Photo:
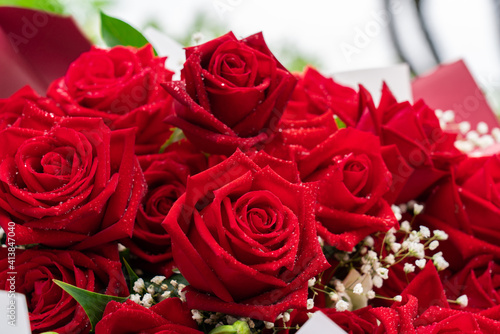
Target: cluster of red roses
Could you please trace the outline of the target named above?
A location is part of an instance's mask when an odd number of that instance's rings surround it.
[[[51,281],[56,278],[82,288],[117,296],[129,295],[119,260],[117,242],[125,245],[136,259],[132,265],[152,274],[168,276],[176,266],[191,285],[185,288],[186,303],[172,297],[148,309],[134,303],[109,303],[95,333],[139,332],[144,333],[199,333],[189,310],[193,309],[218,312],[272,322],[284,311],[295,308],[290,324],[300,324],[307,320],[308,280],[328,269],[335,260],[324,257],[318,236],[335,249],[348,252],[369,235],[400,226],[390,206],[413,200],[425,203],[425,210],[416,223],[448,232],[449,239],[441,248],[451,267],[439,276],[431,263],[407,284],[387,283],[403,299],[389,306],[341,312],[315,305],[348,331],[355,332],[446,332],[457,330],[492,333],[500,331],[500,265],[500,157],[471,158],[454,148],[455,134],[443,132],[433,111],[423,103],[397,102],[385,85],[378,107],[363,86],[357,91],[340,85],[309,67],[303,74],[291,75],[273,56],[260,33],[238,41],[231,33],[201,45],[188,48],[181,81],[171,81],[172,73],[164,68],[164,58],[155,57],[150,46],[138,50],[119,46],[108,50],[93,49],[79,57],[70,67],[65,76],[52,83],[45,98],[26,87],[0,103],[0,225],[7,231],[14,221],[16,245],[31,245],[24,250],[16,249],[17,291],[27,295],[33,332],[86,333],[90,330],[88,319],[74,300]],[[470,306],[465,310],[451,309],[446,299],[468,294]],[[0,287],[7,289],[7,248],[1,248]],[[169,140],[176,126],[186,137],[176,142]]]

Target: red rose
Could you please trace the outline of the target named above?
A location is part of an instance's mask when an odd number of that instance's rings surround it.
[[[403,298],[402,302],[396,302],[389,308],[381,307],[370,310],[382,322],[378,332],[391,333],[456,333],[460,332],[481,333],[496,333],[500,328],[500,306],[477,313],[450,309],[437,272],[432,262],[428,262],[423,271],[418,274],[401,294]]]
[[[103,317],[97,324],[95,330],[95,334],[113,334],[117,333],[142,334],[202,334],[203,332],[198,331],[196,323],[192,318],[190,310],[177,298],[169,298],[148,308],[139,305],[129,300],[122,304],[117,302],[112,301],[108,303],[104,312]]]
[[[155,265],[149,267],[150,271],[165,274],[164,270],[159,267],[172,260],[170,237],[161,224],[173,204],[184,192],[188,176],[206,169],[206,159],[204,155],[196,152],[188,145],[180,145],[176,143],[169,147],[170,151],[162,154],[141,156],[140,161],[148,188],[147,192],[138,210],[132,238],[120,241],[130,249],[131,253],[139,257],[138,266],[145,265],[144,261]]]
[[[7,230],[10,221],[15,223],[16,242],[21,245],[39,243],[52,247],[66,247],[71,246],[75,249],[83,249],[96,246],[131,235],[138,206],[144,193],[144,181],[141,169],[133,151],[134,138],[132,129],[111,132],[99,118],[63,118],[58,124],[48,131],[10,127],[0,132],[0,226]]]
[[[90,291],[117,296],[128,296],[128,289],[121,268],[116,246],[107,246],[100,249],[100,254],[88,253],[83,253],[76,251],[42,250],[31,249],[27,250],[16,249],[15,256],[15,279],[16,291],[26,295],[32,332],[39,333],[53,331],[60,333],[88,333],[90,329],[90,323],[83,309],[75,300],[51,280],[56,279]],[[0,289],[10,290],[10,272],[7,254],[7,248],[0,248]]]
[[[238,41],[232,32],[204,44],[186,49],[186,60],[182,73],[184,81],[167,83],[162,86],[180,103],[175,110],[175,114],[167,118],[168,122],[182,129],[188,139],[200,149],[209,153],[231,155],[237,148],[245,149],[266,140],[275,129],[288,99],[294,87],[296,80],[274,57],[264,42],[262,34],[256,34]]]
[[[349,251],[366,236],[377,231],[385,231],[398,224],[390,207],[383,197],[391,185],[391,176],[382,158],[378,138],[370,134],[347,127],[336,132],[298,161],[299,171],[303,182],[316,182],[319,188],[316,212],[316,218],[318,222],[318,233],[329,244],[341,250]]]
[[[453,300],[464,294],[468,296],[468,308],[473,309],[484,309],[492,307],[496,305],[500,305],[500,269],[499,258],[495,259],[495,256],[491,254],[484,254],[476,257],[472,259],[458,272],[450,277],[443,278],[448,297]]]
[[[456,135],[442,131],[435,113],[420,100],[413,105],[408,102],[398,103],[384,83],[380,104],[376,109],[370,95],[362,86],[360,90],[360,106],[362,113],[355,128],[375,134],[380,137],[382,146],[395,145],[405,161],[411,168],[402,165],[393,172],[396,183],[392,187],[399,190],[404,185],[398,197],[398,202],[407,202],[416,198],[429,189],[442,178],[450,173],[450,167],[465,157],[453,146]]]
[[[238,151],[222,163],[192,177],[188,180],[186,192],[172,207],[163,224],[171,236],[174,261],[182,274],[189,282],[186,295],[188,306],[195,309],[215,311],[269,321],[273,321],[279,313],[294,307],[305,308],[308,288],[307,281],[328,266],[317,240],[313,211],[314,197],[310,188],[304,185],[293,184],[280,177],[268,167],[261,168],[241,152]]]
[[[341,85],[335,82],[330,78],[325,77],[312,67],[307,67],[302,74],[296,76],[298,80],[297,84],[289,101],[283,115],[283,120],[306,120],[315,118],[328,112],[338,116],[341,120],[349,126],[354,125],[358,115],[358,95],[356,91],[351,88]]]
[[[84,53],[71,64],[65,76],[53,82],[48,90],[48,96],[60,103],[68,115],[75,116],[82,116],[101,117],[112,130],[137,127],[136,142],[136,154],[144,154],[157,153],[161,145],[167,140],[171,133],[169,125],[163,123],[164,118],[171,113],[172,98],[160,87],[160,83],[171,80],[173,73],[164,67],[165,58],[155,57],[151,46],[147,45],[140,49],[129,47],[118,46],[108,50],[93,48],[88,52]]]
[[[50,129],[60,118],[60,116],[65,116],[64,112],[60,109],[54,101],[48,98],[41,98],[32,88],[25,86],[10,97],[5,99],[0,99],[0,130],[10,127],[20,127],[44,130]]]
[[[500,154],[491,157],[477,158],[468,158],[459,165],[455,174],[436,187],[425,206],[425,213],[437,219],[453,228],[458,229],[477,238],[497,246],[500,239],[500,227],[498,223],[500,219]]]

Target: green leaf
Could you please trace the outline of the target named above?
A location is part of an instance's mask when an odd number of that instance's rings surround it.
[[[233,325],[225,325],[214,328],[213,330],[208,333],[210,334],[251,334],[251,330],[246,322],[241,321],[237,320]]]
[[[163,153],[166,149],[166,148],[172,144],[185,138],[184,134],[181,129],[175,127],[171,135],[167,141],[161,146],[159,153]]]
[[[149,43],[148,41],[139,31],[128,24],[116,18],[108,16],[101,11],[100,15],[101,17],[101,32],[103,39],[109,47],[119,45],[138,47],[141,47]],[[157,55],[156,51],[153,52]]]
[[[53,282],[55,283],[74,298],[83,308],[89,319],[93,330],[98,321],[100,321],[102,317],[105,308],[108,303],[113,300],[122,303],[126,301],[129,297],[124,297],[110,296],[93,292],[73,286],[73,285],[54,279]]]
[[[337,125],[337,126],[339,129],[346,128],[346,124],[336,115],[334,115],[334,119]]]
[[[124,257],[122,257],[122,260],[127,271],[128,275],[127,279],[129,283],[129,291],[133,291],[133,287],[135,282],[136,281],[140,278],[138,276],[130,266]]]

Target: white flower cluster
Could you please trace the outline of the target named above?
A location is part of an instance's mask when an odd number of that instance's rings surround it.
[[[460,133],[454,144],[457,149],[465,153],[470,153],[476,150],[485,149],[500,142],[500,129],[498,128],[489,129],[488,124],[484,122],[479,122],[474,130],[469,122],[465,121],[459,123],[455,123],[455,113],[451,110],[443,111],[436,108],[435,113],[440,122],[440,125],[443,130],[450,130]]]
[[[166,276],[154,276],[148,284],[141,277],[134,282],[133,291],[136,293],[129,296],[131,300],[145,307],[150,307],[159,302],[172,296],[172,292],[176,293],[181,299],[185,301],[185,292],[182,291],[187,285],[181,284],[174,280],[170,280],[170,286],[165,282]]]

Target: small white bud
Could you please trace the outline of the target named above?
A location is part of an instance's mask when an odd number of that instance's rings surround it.
[[[361,271],[363,274],[367,274],[371,271],[372,267],[370,264],[363,264],[361,267]]]
[[[453,122],[455,119],[455,114],[453,110],[447,110],[443,112],[441,119],[442,120],[447,123]]]
[[[156,284],[159,285],[167,278],[164,276],[156,276],[151,279],[151,282]]]
[[[152,295],[156,294],[155,293],[155,287],[153,285],[149,285],[147,289],[147,292]]]
[[[168,289],[168,284],[164,283],[162,285],[161,283],[160,289],[164,291]]]
[[[141,277],[134,282],[133,290],[138,293],[141,293],[145,288],[145,284],[143,279]]]
[[[407,232],[405,233],[410,233],[411,229],[411,227],[410,223],[406,220],[402,222],[400,226],[400,231]]]
[[[312,309],[314,306],[314,300],[312,299],[307,299],[307,308],[306,306],[307,310],[308,310]]]
[[[424,207],[424,206],[419,204],[415,204],[413,210],[414,215],[418,215],[423,211]]]
[[[459,131],[463,134],[466,134],[471,128],[471,124],[469,122],[465,121],[464,121],[458,124]]]
[[[484,134],[488,133],[489,129],[488,124],[484,122],[479,122],[477,125],[476,129],[479,134]]]
[[[415,267],[414,265],[409,263],[405,263],[404,268],[404,272],[407,273],[411,273],[415,271]]]
[[[426,260],[424,259],[419,259],[415,261],[416,266],[420,268],[421,269],[423,269],[424,268],[426,264]]]
[[[376,295],[374,291],[373,290],[369,290],[371,291],[368,291],[366,295],[368,299],[374,299]]]
[[[179,283],[175,280],[171,280],[170,283],[174,288],[177,288],[178,284]]]
[[[142,305],[147,308],[152,306],[154,302],[154,300],[151,295],[152,294],[147,293],[143,296],[142,301]]]
[[[349,304],[343,300],[339,300],[336,304],[336,306],[335,307],[338,312],[342,312],[348,310],[349,306]]]
[[[431,233],[429,228],[428,228],[424,226],[420,226],[419,232],[418,233],[425,239],[430,238]],[[418,204],[414,205],[417,206],[417,205]]]
[[[458,297],[456,301],[458,305],[459,304],[462,307],[467,307],[468,303],[468,299],[467,295],[462,295]]]
[[[371,250],[369,251],[368,252],[366,256],[370,261],[374,261],[378,259],[378,254],[375,252]]]
[[[138,294],[131,294],[129,298],[129,299],[138,304],[142,303],[141,302],[141,296]]]
[[[274,324],[275,323],[271,322],[264,321],[265,327],[266,329],[270,329],[274,328]]]
[[[402,244],[398,243],[395,242],[390,245],[390,247],[392,252],[395,253],[399,252],[400,248],[401,250],[401,245]]]
[[[373,237],[369,236],[366,236],[364,240],[364,244],[369,247],[373,247],[374,245],[374,241]]]
[[[500,142],[500,128],[496,128],[496,127],[492,129],[491,134],[494,138],[496,142]]]
[[[196,321],[199,324],[201,324],[203,320],[203,317],[199,310],[192,309],[194,310],[191,310],[192,315],[192,319]]]
[[[446,269],[449,265],[449,264],[444,258],[442,255],[442,252],[438,252],[440,253],[436,253],[433,257],[433,262],[437,270],[440,271]]]
[[[392,265],[395,263],[395,256],[392,254],[391,254],[387,256],[384,260],[387,264]]]
[[[361,295],[363,292],[363,287],[361,283],[357,283],[354,287],[353,289],[353,293],[357,295]]]
[[[378,288],[381,288],[383,285],[383,281],[382,277],[381,277],[377,275],[372,278],[373,285]]]
[[[316,283],[316,278],[314,277],[308,280],[308,287],[313,287]]]
[[[171,295],[171,291],[166,291],[162,293],[160,297],[161,301],[162,300],[169,298]]]
[[[288,312],[284,312],[283,315],[283,320],[285,323],[290,321],[290,313]]]
[[[439,245],[439,241],[435,240],[433,241],[429,244],[429,249],[432,251],[436,249]]]
[[[401,302],[402,300],[402,296],[400,295],[398,295],[394,297],[393,300],[397,302]]]
[[[437,240],[447,240],[448,238],[448,234],[445,232],[441,230],[434,230],[433,233]]]
[[[363,255],[367,254],[368,250],[368,248],[366,247],[362,247],[360,250],[360,254]]]
[[[388,275],[389,271],[387,268],[378,268],[377,270],[377,274],[381,276],[380,277],[384,279],[388,279]]]
[[[478,139],[479,139],[479,135],[476,131],[472,130],[473,131],[469,131],[466,135],[466,139],[470,142],[475,143],[477,143]]]

